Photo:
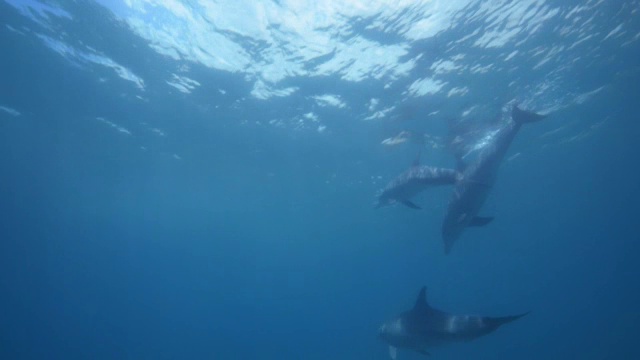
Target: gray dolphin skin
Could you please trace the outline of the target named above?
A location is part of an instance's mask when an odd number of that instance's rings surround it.
[[[385,187],[379,197],[375,208],[391,205],[397,203],[401,203],[413,209],[420,209],[420,207],[411,202],[411,198],[429,187],[441,185],[451,185],[455,184],[460,175],[457,171],[450,169],[438,168],[426,166],[420,166],[417,161],[412,167],[395,178]]]
[[[397,349],[402,348],[412,350],[425,355],[430,355],[427,351],[430,347],[458,342],[467,342],[488,334],[494,331],[501,326],[516,320],[526,315],[525,313],[513,316],[495,317],[490,317],[470,315],[454,315],[433,308],[426,302],[426,287],[423,287],[420,291],[414,307],[410,310],[402,313],[396,318],[383,324],[379,330],[379,337],[389,345],[389,354],[393,360],[397,359]]]
[[[483,148],[478,156],[478,160],[466,167],[459,163],[459,167],[462,172],[455,186],[442,226],[442,237],[444,242],[445,254],[449,254],[455,242],[466,228],[470,226],[484,226],[493,219],[477,216],[489,193],[495,181],[498,170],[510,145],[523,124],[535,122],[541,120],[546,116],[522,110],[514,106],[511,113],[511,119],[507,125],[500,129],[492,143]]]

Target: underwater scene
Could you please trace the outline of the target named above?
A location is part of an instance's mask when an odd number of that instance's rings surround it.
[[[0,359],[380,359],[407,360],[426,359],[640,359],[640,110],[640,0],[0,0]]]

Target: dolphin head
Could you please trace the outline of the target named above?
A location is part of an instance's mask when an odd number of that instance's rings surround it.
[[[378,333],[378,337],[385,342],[390,345],[395,346],[403,346],[404,341],[403,341],[406,337],[406,333],[404,329],[403,323],[401,318],[398,318],[387,322],[380,326]]]
[[[394,204],[396,202],[388,191],[381,191],[378,196],[376,201],[378,202],[374,203],[374,208],[376,209]]]
[[[395,203],[396,202],[391,199],[387,198],[385,199],[381,198],[375,203],[374,204],[374,208],[377,209],[384,207],[389,206]]]

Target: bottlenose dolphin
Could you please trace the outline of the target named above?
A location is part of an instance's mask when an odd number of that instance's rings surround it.
[[[475,162],[466,166],[459,160],[458,167],[462,173],[455,186],[442,226],[442,234],[446,254],[450,253],[454,243],[468,226],[481,226],[491,221],[493,218],[481,218],[477,216],[489,193],[495,181],[498,169],[509,147],[520,128],[524,124],[539,121],[547,116],[521,110],[515,105],[511,113],[511,120],[497,132],[493,141],[482,149]]]
[[[419,193],[431,186],[444,185],[454,185],[460,175],[457,171],[452,169],[438,168],[428,166],[420,165],[417,161],[413,166],[389,182],[380,194],[375,208],[391,205],[395,203],[401,203],[413,209],[421,209],[418,205],[414,204],[410,199]]]
[[[420,159],[421,151],[420,151],[409,169],[399,175],[388,183],[378,196],[378,200],[375,206],[376,209],[384,206],[388,206],[397,203],[401,203],[413,209],[421,209],[418,205],[414,204],[410,199],[427,188],[440,185],[453,185],[461,175],[458,171],[450,169],[425,166],[420,164]]]
[[[402,313],[396,318],[383,324],[379,329],[379,337],[389,345],[389,355],[395,360],[397,356],[397,348],[404,348],[416,351],[425,355],[431,355],[426,351],[430,347],[458,342],[467,342],[495,331],[500,326],[518,319],[529,313],[512,316],[496,317],[489,317],[470,315],[454,315],[433,308],[426,302],[426,287],[423,287],[420,291],[414,307],[410,310]]]
[[[523,111],[514,105],[511,114],[511,120],[495,134],[494,140],[480,151],[476,161],[467,166],[458,160],[458,170],[421,166],[418,159],[410,169],[401,174],[390,182],[383,190],[378,199],[377,208],[398,202],[415,209],[421,208],[410,201],[412,197],[431,186],[453,184],[454,188],[442,226],[442,236],[444,243],[445,253],[449,254],[455,242],[467,227],[488,225],[494,217],[483,217],[478,214],[488,195],[495,181],[498,169],[511,143],[515,137],[522,124],[538,121],[546,117],[532,112]]]

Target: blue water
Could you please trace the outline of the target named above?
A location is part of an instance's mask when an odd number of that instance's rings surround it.
[[[377,338],[378,325],[411,307],[421,286],[426,285],[431,305],[452,312],[499,316],[531,311],[528,316],[476,341],[429,350],[436,359],[639,359],[640,309],[638,206],[640,202],[640,130],[637,107],[640,96],[640,26],[638,1],[425,2],[356,6],[361,2],[164,2],[153,6],[145,1],[52,2],[4,0],[0,10],[0,359],[388,359],[387,346]],[[424,208],[420,212],[400,206],[373,210],[376,191],[411,164],[420,146],[411,140],[393,147],[380,144],[403,130],[431,136],[422,151],[422,163],[452,167],[455,161],[445,146],[448,120],[455,117],[472,126],[492,123],[512,101],[549,113],[547,120],[521,128],[482,213],[496,218],[488,227],[467,230],[448,257],[444,255],[440,229],[451,188],[431,189],[414,199]],[[487,138],[468,137],[468,151],[482,147]],[[422,355],[400,350],[399,359],[421,359]],[[497,32],[494,45],[478,39]],[[455,70],[438,67],[440,61],[451,61]],[[498,14],[521,14],[505,20],[492,18]],[[272,25],[253,28],[259,18]],[[412,27],[429,18],[431,27]],[[180,5],[192,16],[181,16]]]

